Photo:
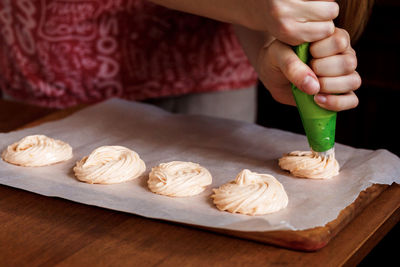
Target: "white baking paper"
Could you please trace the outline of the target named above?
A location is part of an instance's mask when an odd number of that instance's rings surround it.
[[[338,217],[339,212],[354,201],[361,191],[375,183],[384,184],[400,183],[400,159],[386,150],[373,151],[336,144],[336,157],[341,167],[340,174],[330,180],[312,180],[295,178],[278,168],[278,160],[283,154],[295,150],[307,150],[308,146],[305,136],[242,122],[201,116],[173,115],[150,105],[114,99],[85,109],[65,119],[40,125],[36,127],[4,134],[0,134],[0,150],[5,149],[10,144],[28,135],[41,134],[68,142],[73,148],[74,157],[69,161],[46,167],[18,167],[0,160],[0,183],[47,196],[55,196],[82,203],[135,214],[147,217],[208,227],[245,231],[300,230],[322,226]],[[234,179],[238,172],[245,168],[255,172],[272,174],[284,185],[289,198],[288,208],[273,214],[258,216],[249,216],[229,213],[217,210],[210,199],[212,189]],[[121,145],[137,151],[148,167],[145,175],[133,181],[115,185],[93,185],[80,182],[75,179],[72,170],[75,163],[96,148],[104,145]],[[198,196],[183,198],[172,198],[151,193],[147,187],[147,176],[153,166],[173,160],[190,161],[198,163],[207,168],[213,176],[213,184]]]

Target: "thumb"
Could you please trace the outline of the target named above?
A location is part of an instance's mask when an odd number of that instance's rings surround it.
[[[279,42],[279,52],[277,60],[277,64],[281,71],[291,83],[292,83],[299,89],[307,94],[314,95],[318,93],[320,89],[320,85],[318,79],[315,74],[310,67],[301,61],[290,46]]]

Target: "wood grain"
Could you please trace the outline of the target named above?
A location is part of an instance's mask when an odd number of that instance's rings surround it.
[[[0,186],[0,266],[151,266],[316,266],[355,266],[370,250],[400,219],[400,186],[392,185],[380,194],[355,217],[348,223],[329,242],[326,246],[314,252],[295,251],[252,241],[172,223],[149,219],[133,215],[81,204],[58,198],[47,197],[6,186]],[[3,109],[0,100],[0,112],[10,111]],[[52,120],[55,116],[49,116],[44,121]]]
[[[152,220],[133,215],[80,204],[57,198],[50,198],[0,185],[0,262],[5,266],[36,266],[40,265],[51,266],[57,265],[64,266],[122,266],[140,264],[140,266],[241,266],[245,265],[260,266],[313,266],[320,262],[327,266],[340,266],[348,262],[353,263],[359,261],[363,255],[369,251],[370,245],[365,246],[365,237],[373,235],[382,236],[379,230],[385,218],[390,217],[389,224],[399,220],[400,205],[391,200],[400,198],[400,186],[393,186],[384,192],[332,240],[327,246],[316,252],[304,252],[289,250],[208,232],[175,224]]]
[[[42,117],[50,114],[55,112],[55,109],[45,108],[38,107],[16,102],[1,100],[0,107],[0,132],[8,132],[14,130]]]
[[[257,241],[277,245],[288,248],[307,251],[313,251],[318,250],[326,246],[333,237],[334,237],[370,203],[386,189],[390,186],[386,185],[379,185],[375,184],[360,193],[357,199],[350,205],[340,212],[340,213],[336,219],[328,223],[324,226],[300,231],[280,231],[258,232],[250,232],[228,231],[213,229],[208,229],[210,230]]]
[[[271,244],[287,248],[306,251],[313,251],[318,250],[326,246],[333,237],[335,236],[372,201],[388,187],[387,185],[374,185],[361,192],[355,202],[343,209],[337,218],[326,225],[322,227],[318,227],[310,229],[298,231],[279,231],[257,232],[246,232],[220,229],[205,227],[198,227],[206,230],[213,231],[219,233],[257,241],[262,243]],[[56,112],[55,112],[40,119],[32,122],[22,128],[33,127],[43,123],[61,119],[66,117],[86,107],[83,105],[72,108]]]

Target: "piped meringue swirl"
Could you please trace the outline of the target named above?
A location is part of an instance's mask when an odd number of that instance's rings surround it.
[[[83,182],[94,184],[112,184],[124,182],[135,179],[143,174],[146,168],[144,161],[139,156],[137,153],[123,146],[101,146],[93,151],[90,155],[77,162],[73,170],[77,179]]]
[[[214,203],[218,209],[234,213],[239,213],[249,215],[261,215],[275,212],[285,208],[288,204],[288,197],[284,189],[283,185],[272,176],[267,174],[260,174],[244,169],[237,176],[235,180],[223,185],[217,189],[213,189],[214,193],[211,197]]]
[[[174,161],[166,163],[162,163],[152,169],[149,175],[148,186],[151,191],[158,194],[174,197],[184,197],[196,195],[204,191],[206,187],[212,183],[212,177],[209,171],[205,168],[196,163],[179,161]]]
[[[68,159],[72,158],[72,149],[70,145],[62,141],[51,138],[44,135],[31,135],[25,137],[18,141],[8,146],[2,153],[2,159],[7,162],[16,165],[30,167],[36,167],[49,165],[68,160]]]
[[[289,171],[293,175],[297,177],[315,179],[329,179],[339,174],[339,164],[335,158],[334,152],[324,158],[313,151],[294,151],[283,156],[279,161],[279,166],[283,169]]]

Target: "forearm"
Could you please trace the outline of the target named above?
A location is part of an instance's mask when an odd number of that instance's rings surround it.
[[[149,1],[163,6],[169,8],[184,12],[206,17],[220,21],[231,23],[238,23],[243,21],[243,11],[245,8],[245,1],[237,0],[149,0]]]

